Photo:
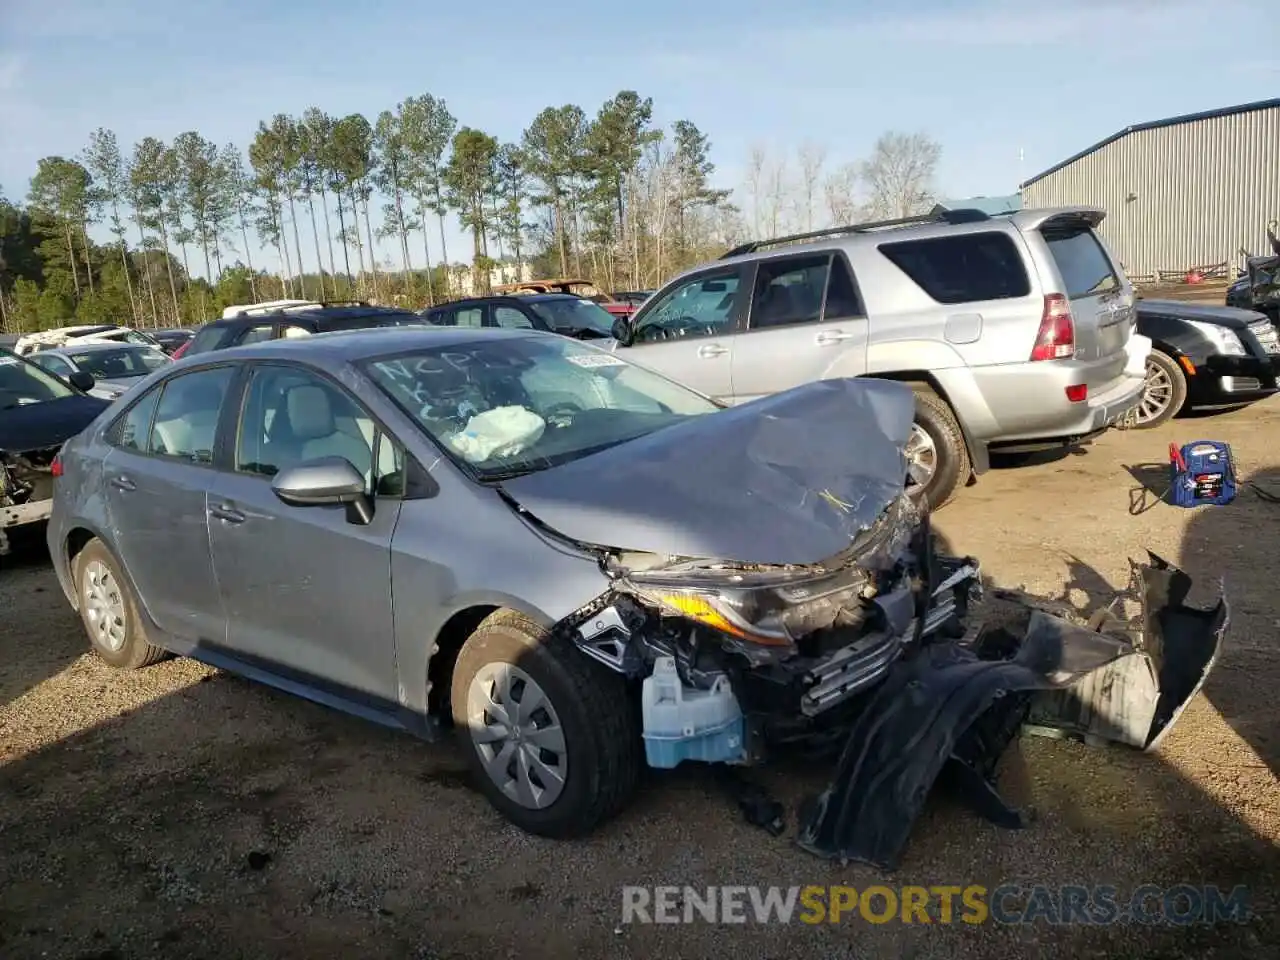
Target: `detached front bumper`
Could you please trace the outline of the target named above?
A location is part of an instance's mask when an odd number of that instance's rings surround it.
[[[866,862],[887,869],[894,868],[932,785],[941,776],[961,788],[977,811],[1002,826],[1019,827],[1023,817],[1000,797],[994,783],[994,769],[1005,748],[1026,721],[1032,721],[1031,731],[1110,740],[1148,751],[1156,747],[1204,683],[1217,658],[1229,619],[1225,597],[1208,611],[1185,605],[1191,578],[1152,554],[1148,565],[1134,569],[1143,607],[1140,620],[1117,629],[1115,617],[1095,619],[1109,628],[1104,633],[1032,608],[1023,638],[999,627],[981,631],[971,643],[935,643],[896,665],[855,722],[830,786],[806,806],[798,839],[799,846],[822,857]]]

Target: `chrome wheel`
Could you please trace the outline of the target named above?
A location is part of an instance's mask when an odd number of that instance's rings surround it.
[[[932,480],[938,469],[938,454],[936,446],[928,433],[918,424],[913,423],[911,432],[905,449],[908,476],[907,483],[908,490],[914,494],[921,492]]]
[[[565,786],[567,770],[566,744],[559,718],[544,691],[525,671],[511,664],[494,661],[478,671],[469,684],[467,698],[467,721],[472,742],[490,779],[511,800],[528,809],[543,809],[552,805],[560,796]]]
[[[101,647],[111,652],[119,652],[124,645],[126,637],[126,610],[121,588],[110,568],[99,560],[92,560],[85,564],[82,574],[82,601],[85,619],[93,640]]]
[[[1144,387],[1142,397],[1135,412],[1135,421],[1140,424],[1151,422],[1161,417],[1169,408],[1173,400],[1174,388],[1172,379],[1167,371],[1160,365],[1148,359],[1145,365]]]

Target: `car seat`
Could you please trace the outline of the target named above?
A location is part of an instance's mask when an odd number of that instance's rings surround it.
[[[341,456],[367,477],[371,465],[372,449],[359,434],[360,430],[352,417],[353,432],[341,430],[334,415],[329,392],[321,387],[309,384],[292,387],[286,394],[285,407],[293,438],[298,442],[297,452],[299,460],[303,462],[330,456]]]
[[[196,381],[176,385],[177,398],[174,402],[175,412],[163,411],[166,415],[163,420],[157,419],[154,428],[157,452],[195,459],[210,459],[212,454],[223,393],[218,386],[207,381]],[[162,396],[160,405],[164,408],[167,396]]]

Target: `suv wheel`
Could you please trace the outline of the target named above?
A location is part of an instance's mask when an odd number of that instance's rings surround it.
[[[1186,401],[1187,385],[1185,376],[1174,358],[1158,350],[1152,350],[1146,362],[1143,392],[1131,424],[1134,429],[1150,429],[1158,426],[1173,418],[1181,409]]]
[[[99,658],[111,666],[122,669],[136,669],[156,663],[166,656],[166,651],[150,643],[139,615],[136,601],[128,584],[119,572],[119,565],[101,540],[94,538],[77,555],[74,562],[74,580],[77,590],[79,611],[92,648]]]
[[[637,705],[622,677],[586,657],[569,640],[544,630],[514,611],[500,611],[485,619],[462,647],[454,671],[451,690],[453,720],[476,782],[490,801],[508,820],[527,832],[557,838],[584,835],[619,811],[634,792],[641,767],[641,735]]]
[[[971,469],[969,456],[962,432],[948,404],[928,386],[918,384],[915,388],[916,418],[906,449],[908,468],[907,492],[911,496],[924,499],[932,509],[936,510],[951,500],[962,481],[967,479]]]

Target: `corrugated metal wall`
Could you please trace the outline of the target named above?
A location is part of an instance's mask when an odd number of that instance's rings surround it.
[[[1242,266],[1241,246],[1255,254],[1271,253],[1265,232],[1268,221],[1280,219],[1280,109],[1276,107],[1131,133],[1034,183],[1023,191],[1024,207],[1082,204],[1098,205],[1108,210],[1101,231],[1130,274],[1139,275],[1225,261]]]

